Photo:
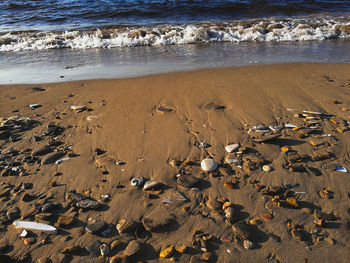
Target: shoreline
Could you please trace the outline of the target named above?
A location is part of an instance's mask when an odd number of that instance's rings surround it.
[[[110,80],[103,79],[41,84],[0,85],[0,115],[8,126],[0,131],[1,172],[0,199],[4,210],[0,211],[0,241],[7,244],[4,254],[23,262],[35,262],[49,259],[54,263],[67,259],[71,262],[96,261],[115,263],[119,260],[160,262],[160,252],[173,245],[170,257],[180,262],[195,262],[199,260],[213,262],[293,262],[344,262],[349,258],[350,230],[349,200],[350,104],[350,64],[314,63],[297,63],[219,68]],[[36,221],[56,227],[58,233],[49,235],[33,230],[27,238],[19,238],[20,231],[11,224],[14,220]],[[157,185],[153,190],[132,186],[131,179],[141,176]],[[214,172],[203,172],[200,161],[211,156],[218,165]],[[105,243],[110,250],[107,256],[93,255],[92,244],[99,250],[100,243]],[[57,163],[47,161],[53,152],[61,152],[60,158],[69,158]],[[11,127],[9,118],[20,114],[30,119],[20,119]],[[231,144],[240,144],[237,152],[227,153],[225,147]],[[92,200],[90,209],[81,207],[80,200]],[[295,124],[297,129],[287,128],[285,124]],[[345,168],[347,172],[336,170],[338,166]],[[277,136],[269,141],[263,136]],[[265,130],[256,127],[265,124]]]

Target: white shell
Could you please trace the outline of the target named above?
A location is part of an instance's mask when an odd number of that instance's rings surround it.
[[[47,224],[40,223],[29,221],[16,221],[12,223],[16,228],[21,229],[25,229],[42,231],[52,233],[56,233],[57,231],[58,230],[54,227]]]
[[[210,172],[214,171],[217,167],[217,164],[214,159],[208,158],[205,159],[201,161],[201,166],[202,170],[207,171],[205,172]]]
[[[270,172],[271,171],[271,167],[267,165],[265,165],[261,168],[266,172]]]
[[[144,190],[148,190],[155,187],[159,186],[160,184],[159,182],[151,180],[150,180],[146,182],[145,181],[144,188],[143,186]]]
[[[70,158],[62,158],[64,159],[60,159],[55,162],[55,164],[60,164],[66,161],[70,160]]]
[[[288,128],[296,128],[299,127],[293,124],[285,124],[285,127]]]
[[[229,153],[233,152],[238,150],[240,146],[239,144],[229,144],[231,145],[227,145],[225,148],[225,150]]]
[[[91,115],[86,118],[88,119],[86,120],[91,121],[98,118],[99,117],[95,115]]]
[[[84,106],[72,105],[70,108],[73,110],[77,111],[78,110],[85,110],[86,108],[86,106]]]

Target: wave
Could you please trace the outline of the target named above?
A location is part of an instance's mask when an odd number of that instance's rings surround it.
[[[336,16],[323,16],[311,16],[295,18],[272,18],[256,19],[217,23],[205,22],[192,24],[176,25],[134,26],[112,26],[92,29],[61,31],[23,31],[3,33],[0,37],[0,52],[38,50],[66,48],[76,49],[99,48],[127,47],[136,46],[154,46],[184,44],[194,44],[216,42],[243,42],[298,41],[321,40],[339,38],[350,38],[350,15]]]

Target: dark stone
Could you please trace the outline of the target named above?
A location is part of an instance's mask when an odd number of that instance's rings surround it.
[[[86,228],[85,228],[88,233],[93,234],[100,234],[107,226],[106,222],[102,221],[98,221],[87,225]]]
[[[102,244],[99,240],[95,240],[97,241],[94,241],[87,246],[86,249],[91,255],[99,256],[101,254],[100,251],[100,247]]]

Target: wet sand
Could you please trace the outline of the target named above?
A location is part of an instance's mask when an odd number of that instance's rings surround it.
[[[180,262],[281,262],[346,262],[350,255],[349,172],[336,171],[343,167],[349,171],[350,64],[310,64],[306,63],[203,70],[193,72],[175,73],[128,79],[79,81],[52,84],[0,86],[0,118],[1,180],[0,253],[22,262],[91,262],[165,262],[172,260]],[[17,236],[22,232],[11,225],[14,220],[36,221],[58,227],[56,235],[32,231],[25,239]],[[90,255],[86,247],[98,240],[112,248],[106,257]],[[142,186],[131,186],[130,180],[137,177],[157,181],[155,189],[144,190]],[[201,161],[209,156],[215,160],[217,167],[212,173],[201,170]],[[169,255],[170,259],[159,258],[160,252],[171,246],[177,247]],[[224,148],[229,144],[240,144],[239,150],[228,154]],[[98,207],[82,208],[81,200],[98,202]],[[62,152],[61,156],[54,156],[48,161],[49,152]],[[71,109],[72,105],[86,106],[80,111]],[[39,108],[31,109],[29,104],[41,104]],[[58,164],[54,161],[63,158],[71,158]],[[28,118],[9,118],[20,114]],[[287,128],[284,124],[294,124],[296,128]],[[180,248],[181,244],[187,246],[184,253]]]

